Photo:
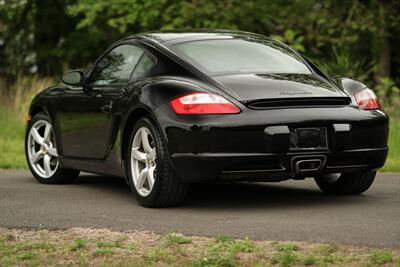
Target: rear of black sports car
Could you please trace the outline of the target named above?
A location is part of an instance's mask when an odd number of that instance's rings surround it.
[[[172,161],[180,177],[188,181],[211,180],[255,180],[270,181],[311,176],[321,173],[338,173],[377,169],[383,166],[387,155],[388,116],[380,111],[364,111],[350,105],[334,105],[319,103],[315,106],[297,107],[279,107],[253,110],[250,105],[243,105],[241,113],[232,115],[206,115],[186,116],[171,114],[180,117],[173,121],[163,121]],[[162,106],[155,112],[174,112],[166,106]]]
[[[387,157],[388,117],[381,109],[378,101],[372,91],[361,83],[350,79],[330,79],[313,66],[307,65],[311,72],[300,68],[298,72],[288,67],[289,73],[282,71],[262,72],[250,69],[220,73],[207,73],[219,88],[213,88],[214,93],[197,86],[193,86],[194,91],[180,95],[171,101],[160,106],[154,111],[158,119],[168,145],[171,160],[179,176],[185,181],[234,181],[238,180],[257,181],[278,181],[288,179],[301,179],[306,177],[325,176],[329,178],[329,174],[358,173],[375,170],[383,166]],[[217,51],[216,55],[203,56],[205,51],[190,47],[193,51],[186,51],[177,44],[171,48],[192,64],[205,72],[214,67],[213,62],[208,66],[209,57],[217,57],[226,50]],[[212,105],[213,101],[202,100],[202,94],[221,95],[231,107],[227,110],[211,112],[196,110],[196,105]],[[195,41],[208,49],[220,40],[206,40],[207,44]],[[270,42],[267,46],[285,52],[278,43]],[[224,40],[223,48],[229,50],[229,41]],[[288,51],[289,56],[296,58],[292,51]],[[215,101],[216,105],[222,102]]]

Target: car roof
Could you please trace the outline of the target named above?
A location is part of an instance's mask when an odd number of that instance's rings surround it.
[[[161,31],[147,32],[134,35],[124,38],[124,40],[137,39],[145,39],[149,41],[157,44],[161,44],[167,47],[176,43],[191,41],[199,40],[237,38],[247,39],[248,38],[258,38],[271,39],[265,36],[253,33],[242,31],[229,30],[219,29],[192,29],[188,30],[175,30]]]

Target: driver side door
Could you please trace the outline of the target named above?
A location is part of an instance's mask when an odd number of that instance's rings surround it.
[[[62,150],[62,156],[68,158],[104,159],[108,154],[112,133],[116,119],[117,113],[116,107],[120,101],[121,91],[127,84],[134,68],[145,51],[138,46],[127,44],[122,44],[113,48],[97,61],[82,87],[78,88],[66,87],[63,95],[59,98],[58,105],[59,115],[58,113],[59,128]]]

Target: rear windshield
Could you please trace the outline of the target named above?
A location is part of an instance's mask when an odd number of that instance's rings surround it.
[[[300,58],[299,56],[280,43],[270,40],[254,40],[232,39],[219,39],[217,40],[206,40],[186,42],[177,44],[172,47],[174,51],[187,60],[204,71],[212,75],[234,74],[247,73],[278,73],[301,74],[311,74],[310,70]]]

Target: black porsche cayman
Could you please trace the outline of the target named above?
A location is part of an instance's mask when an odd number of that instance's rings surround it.
[[[187,32],[157,32],[140,34],[120,40],[108,48],[87,72],[69,71],[62,76],[62,84],[45,90],[34,98],[30,106],[26,136],[26,158],[33,175],[42,183],[68,183],[83,171],[124,177],[141,204],[150,207],[174,205],[183,200],[190,182],[274,181],[312,177],[323,191],[330,194],[358,194],[367,190],[373,182],[377,169],[383,166],[387,156],[388,116],[382,110],[375,94],[362,83],[348,78],[328,77],[303,56],[282,43],[260,35],[235,31],[206,30]]]

